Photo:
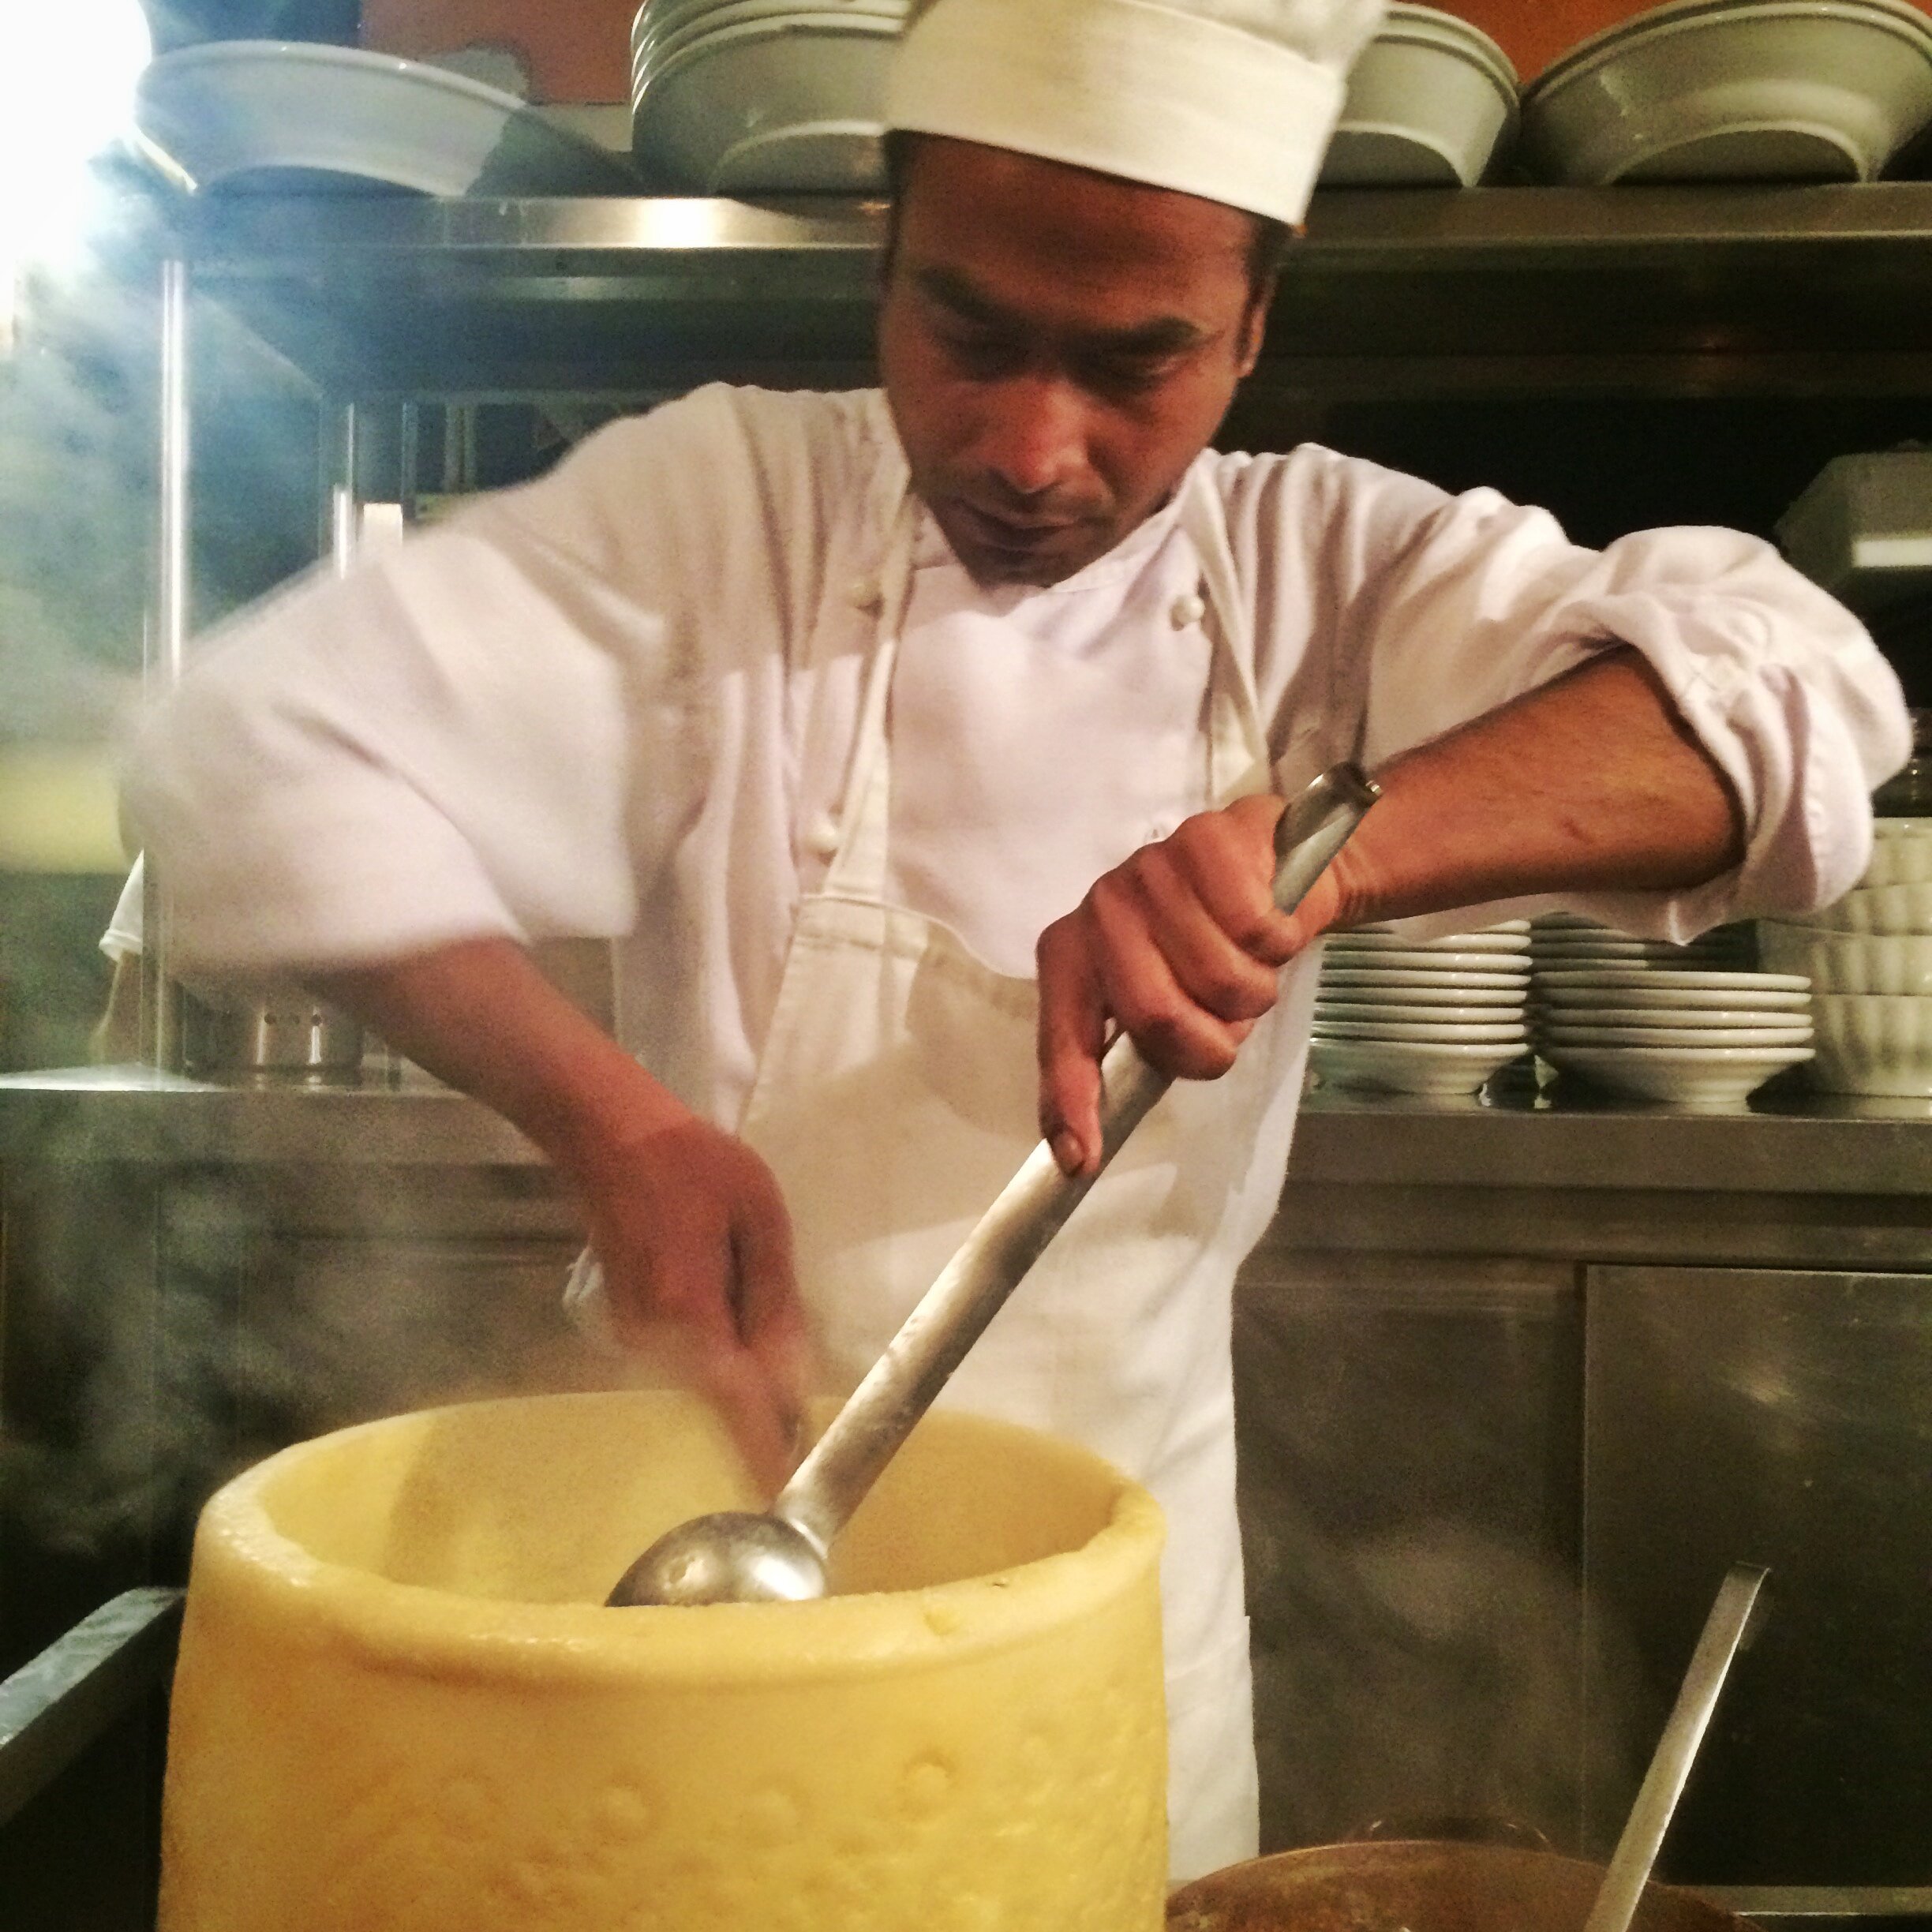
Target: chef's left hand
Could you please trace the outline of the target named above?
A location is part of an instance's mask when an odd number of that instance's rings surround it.
[[[1115,1028],[1128,1032],[1150,1062],[1174,1078],[1212,1079],[1226,1072],[1253,1025],[1275,1004],[1279,969],[1327,927],[1339,908],[1333,877],[1325,874],[1293,916],[1275,907],[1273,833],[1283,802],[1264,794],[1188,818],[1170,837],[1144,848],[1094,885],[1077,910],[1046,928],[1039,943],[1040,1122],[1062,1170],[1071,1176],[1095,1172],[1101,1148],[1099,1059]]]

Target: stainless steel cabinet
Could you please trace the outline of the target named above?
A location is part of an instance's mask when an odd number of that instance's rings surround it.
[[[1769,1613],[1728,1686],[1664,1856],[1669,1872],[1707,1883],[1923,1885],[1932,1874],[1932,1275],[1614,1265],[1586,1270],[1584,1574],[1589,1619],[1631,1642],[1635,1670],[1628,1706],[1653,1735],[1723,1571],[1736,1559],[1769,1565]],[[1630,1773],[1601,1780],[1586,1796],[1589,1838],[1612,1840],[1634,1788]]]
[[[1575,1269],[1559,1263],[1263,1252],[1243,1275],[1235,1315],[1240,1467],[1267,1846],[1329,1842],[1390,1819],[1507,1818],[1572,1843],[1581,1802],[1582,1634],[1575,1586],[1582,1521],[1580,1420],[1582,1308]]]

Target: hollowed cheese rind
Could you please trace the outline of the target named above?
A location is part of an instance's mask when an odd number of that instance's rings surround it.
[[[812,1604],[610,1611],[600,1599],[639,1548],[687,1515],[755,1503],[708,1410],[678,1396],[632,1393],[477,1404],[367,1425],[286,1451],[235,1481],[208,1507],[198,1535],[170,1727],[162,1932],[582,1932],[697,1927],[940,1932],[1151,1932],[1163,1919],[1165,1765],[1158,1604],[1159,1512],[1147,1495],[1077,1448],[975,1417],[930,1417],[851,1527],[840,1558],[856,1593]]]

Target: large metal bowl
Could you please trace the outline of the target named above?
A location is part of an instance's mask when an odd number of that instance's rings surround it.
[[[1359,1842],[1293,1851],[1226,1868],[1178,1889],[1168,1900],[1167,1932],[1582,1932],[1603,1875],[1597,1865],[1549,1852],[1489,1844],[1428,1841]],[[1689,1892],[1653,1884],[1647,1888],[1634,1920],[1634,1932],[1741,1932],[1747,1922]]]

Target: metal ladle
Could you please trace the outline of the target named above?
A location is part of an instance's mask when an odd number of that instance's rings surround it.
[[[1767,1571],[1762,1567],[1739,1564],[1729,1570],[1713,1603],[1679,1690],[1585,1925],[1584,1932],[1627,1932],[1735,1653],[1750,1625]]]
[[[721,1512],[687,1521],[661,1537],[625,1572],[606,1601],[616,1607],[811,1599],[826,1594],[829,1544],[980,1335],[1169,1084],[1123,1033],[1110,1045],[1102,1061],[1102,1151],[1095,1175],[1069,1178],[1042,1141],[970,1234],[774,1501],[769,1513]],[[1351,764],[1327,771],[1285,809],[1275,828],[1275,903],[1293,912],[1379,795],[1376,787]]]

